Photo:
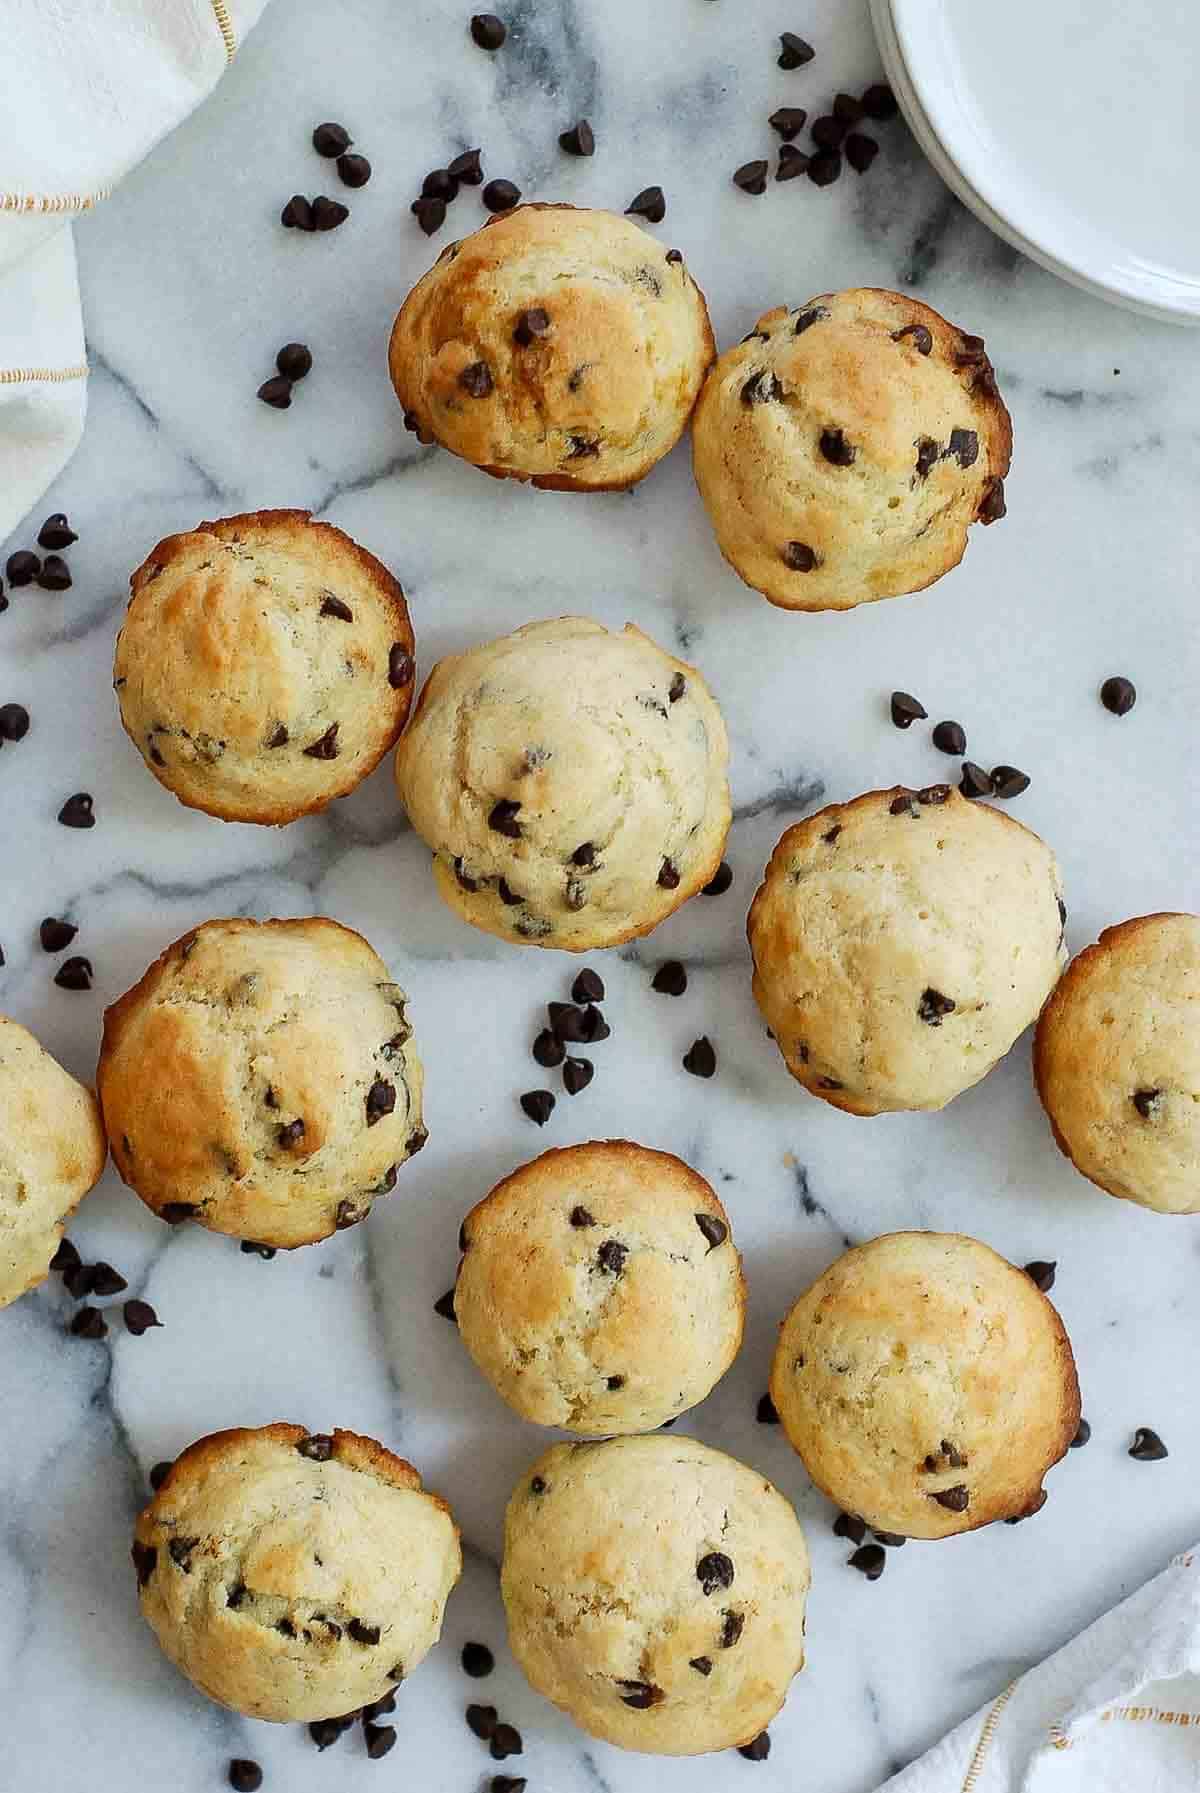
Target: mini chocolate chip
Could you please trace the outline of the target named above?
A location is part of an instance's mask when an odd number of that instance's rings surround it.
[[[862,107],[867,116],[878,121],[883,121],[894,117],[899,109],[891,88],[885,84],[876,84],[869,87],[862,96]]]
[[[1091,1426],[1085,1418],[1081,1417],[1079,1423],[1078,1428],[1069,1448],[1074,1449],[1083,1447],[1089,1442],[1091,1435]]]
[[[128,1287],[127,1280],[110,1264],[104,1261],[99,1261],[93,1266],[92,1291],[101,1296],[111,1296],[121,1292]]]
[[[847,439],[841,428],[829,427],[822,431],[819,440],[819,446],[822,456],[832,465],[844,468],[850,466],[856,458],[857,450]]]
[[[312,203],[312,217],[314,229],[318,231],[328,231],[338,228],[349,216],[349,208],[340,202],[323,195],[316,197]]]
[[[386,1756],[396,1743],[397,1733],[395,1727],[378,1725],[369,1722],[364,1724],[363,1731],[367,1756],[373,1760],[379,1760]]]
[[[420,197],[411,203],[410,209],[425,235],[432,236],[443,226],[446,216],[446,202],[440,198]],[[420,438],[421,431],[415,421],[410,424],[406,415],[405,422],[407,427],[416,431]]]
[[[702,1036],[695,1040],[682,1059],[683,1068],[691,1074],[705,1079],[710,1078],[715,1074],[717,1064],[715,1050],[707,1036]]]
[[[263,383],[257,390],[256,396],[265,404],[273,408],[282,409],[290,408],[292,401],[292,380],[281,376],[273,376]]]
[[[809,179],[819,187],[826,187],[834,183],[840,176],[842,169],[842,160],[840,154],[833,150],[823,150],[810,158],[806,171]]]
[[[310,1722],[308,1726],[309,1736],[321,1753],[338,1741],[343,1734],[343,1728],[338,1719],[324,1719]]]
[[[622,1275],[629,1248],[615,1239],[608,1239],[603,1242],[597,1252],[597,1264],[600,1269],[615,1276]]]
[[[327,1462],[333,1456],[334,1442],[332,1436],[316,1434],[307,1436],[298,1441],[295,1448],[302,1457],[315,1462]]]
[[[807,121],[807,111],[802,108],[781,107],[770,115],[767,122],[785,141],[789,141],[799,134]]]
[[[92,986],[93,967],[91,961],[83,956],[73,956],[63,961],[55,974],[53,981],[57,986],[65,990],[77,992],[90,990]]]
[[[633,1680],[617,1680],[617,1687],[624,1690],[620,1696],[624,1704],[635,1710],[647,1710],[660,1703],[664,1696],[662,1690],[650,1683]]]
[[[323,594],[319,615],[328,616],[346,622],[353,622],[353,612],[347,604],[331,592],[327,591]]]
[[[77,534],[71,529],[66,514],[61,512],[52,514],[45,519],[38,533],[37,540],[40,546],[49,550],[59,550],[72,546],[78,539]]]
[[[490,1739],[498,1723],[498,1711],[494,1706],[473,1703],[466,1706],[464,1715],[467,1726],[477,1738],[486,1741]]]
[[[964,760],[962,767],[962,777],[959,787],[960,792],[966,797],[974,799],[992,795],[994,791],[994,784],[992,776],[975,762]]]
[[[879,143],[868,135],[858,132],[852,132],[846,136],[842,147],[846,161],[859,174],[865,173],[872,164],[879,152]]]
[[[785,31],[780,34],[781,53],[778,58],[778,66],[785,70],[793,70],[807,64],[813,59],[815,52],[812,46],[794,32]]]
[[[489,1743],[489,1752],[494,1760],[501,1761],[510,1756],[523,1753],[523,1741],[520,1734],[515,1727],[505,1722],[496,1725],[492,1732]]]
[[[447,171],[458,183],[469,185],[478,185],[482,183],[481,151],[478,147],[461,153],[448,164]]]
[[[864,1521],[857,1516],[841,1511],[833,1525],[833,1532],[835,1536],[849,1540],[857,1546],[862,1544],[866,1535],[866,1526]]]
[[[1162,1093],[1159,1088],[1137,1090],[1132,1097],[1133,1104],[1142,1118],[1149,1120],[1155,1117],[1160,1105]]]
[[[394,1111],[396,1104],[396,1090],[393,1084],[383,1079],[377,1079],[372,1083],[365,1100],[366,1125],[370,1127],[376,1124],[380,1119]]]
[[[916,1010],[921,1021],[932,1026],[940,1026],[944,1018],[955,1011],[956,1005],[954,1000],[931,987],[926,987],[921,996]]]
[[[571,863],[580,868],[589,868],[595,864],[595,845],[590,842],[585,842],[575,849],[571,858]]]
[[[759,369],[748,378],[741,387],[740,397],[743,404],[748,406],[777,401],[783,396],[783,389],[775,375],[764,369]]]
[[[515,207],[519,202],[521,197],[520,189],[512,182],[503,178],[490,180],[483,188],[481,196],[484,207],[495,214]]]
[[[1114,676],[1106,679],[1100,687],[1100,698],[1104,707],[1116,716],[1125,716],[1134,706],[1137,694],[1135,686],[1128,678],[1121,676]]]
[[[200,1212],[200,1205],[184,1202],[170,1202],[163,1205],[159,1210],[159,1217],[171,1225],[181,1224],[196,1217]]]
[[[5,568],[6,575],[11,586],[15,588],[26,586],[36,578],[41,566],[40,557],[27,550],[18,550],[9,556]]]
[[[955,756],[964,755],[966,748],[966,737],[964,729],[957,721],[945,720],[936,724],[932,731],[932,741],[935,747],[944,753]]]
[[[558,140],[561,148],[568,154],[578,157],[589,157],[594,154],[595,140],[591,125],[586,118],[582,118],[572,127],[560,133]]]
[[[546,309],[539,307],[534,307],[521,312],[513,332],[513,339],[519,346],[526,347],[531,346],[534,341],[543,337],[548,333],[550,326],[550,319]]]
[[[281,1148],[289,1148],[297,1143],[304,1137],[305,1129],[305,1123],[303,1119],[298,1117],[290,1122],[280,1125],[276,1131],[276,1139]]]
[[[737,1611],[729,1610],[724,1613],[720,1644],[722,1649],[729,1649],[735,1646],[740,1639],[744,1630],[745,1620],[744,1614]]]
[[[549,1029],[543,1029],[535,1039],[532,1049],[532,1055],[536,1062],[544,1068],[554,1068],[561,1064],[565,1055],[565,1047],[561,1040]]]
[[[395,642],[389,650],[388,677],[389,685],[394,689],[402,689],[413,681],[415,670],[414,659],[402,642]]]
[[[341,124],[334,122],[326,122],[317,126],[312,133],[312,145],[319,155],[331,159],[335,158],[347,150],[353,141],[349,134]]]
[[[704,1594],[709,1597],[719,1589],[729,1589],[735,1580],[734,1566],[730,1558],[722,1552],[710,1552],[701,1558],[696,1565],[696,1576],[701,1585]]]
[[[143,1332],[148,1332],[153,1327],[161,1327],[161,1321],[149,1302],[127,1302],[122,1311],[126,1317],[126,1331],[132,1332],[136,1339],[142,1338]]]
[[[28,733],[30,725],[29,711],[22,704],[8,703],[0,707],[0,741],[19,742]]]
[[[158,1553],[156,1547],[135,1540],[131,1549],[131,1556],[136,1570],[139,1589],[145,1587],[156,1566]]]
[[[848,1565],[859,1571],[870,1581],[878,1580],[882,1574],[886,1563],[885,1549],[876,1543],[862,1544],[854,1551],[848,1561]]]
[[[1056,1278],[1056,1261],[1031,1261],[1024,1266],[1024,1271],[1044,1295],[1053,1288]]]
[[[106,1336],[108,1328],[99,1310],[90,1306],[84,1306],[79,1309],[70,1323],[69,1331],[72,1335],[90,1340],[98,1340]]]
[[[738,1747],[738,1752],[743,1758],[753,1762],[765,1761],[769,1757],[771,1745],[770,1737],[768,1731],[763,1731],[749,1743]]]
[[[848,129],[848,122],[833,115],[826,114],[815,119],[811,127],[811,134],[814,140],[822,150],[835,151],[839,148]]]
[[[264,1261],[271,1261],[277,1253],[277,1248],[257,1241],[243,1240],[240,1244],[240,1252],[245,1255],[257,1255]]]
[[[1000,765],[992,768],[993,793],[998,799],[1007,800],[1020,795],[1028,788],[1031,781],[1028,775],[1013,766]]]
[[[948,457],[957,459],[961,467],[965,469],[973,465],[978,457],[979,446],[977,433],[969,429],[955,428],[951,431],[946,451]]]
[[[337,158],[336,165],[338,174],[344,185],[352,189],[359,189],[365,186],[371,178],[372,172],[371,164],[365,156],[355,153],[344,153]]]
[[[492,375],[487,363],[483,361],[476,361],[463,368],[458,377],[458,384],[472,397],[478,399],[486,398],[492,393],[494,385]]]
[[[95,825],[94,801],[92,796],[85,792],[78,792],[69,797],[58,813],[58,820],[62,825],[75,829],[89,829]]]
[[[470,33],[473,40],[478,47],[490,52],[498,50],[506,40],[507,29],[504,23],[497,15],[482,13],[472,16],[470,23]]]
[[[69,1238],[62,1237],[49,1263],[48,1270],[62,1275],[80,1268],[82,1261],[78,1251]]]
[[[551,1114],[555,1105],[555,1098],[552,1092],[544,1090],[535,1090],[523,1094],[519,1099],[520,1105],[524,1113],[539,1126],[544,1126]]]
[[[965,1512],[969,1505],[969,1491],[965,1485],[959,1484],[947,1489],[931,1493],[929,1497],[948,1511],[958,1514]]]
[[[1007,514],[1003,479],[995,475],[987,481],[976,517],[986,526],[1003,518]]]
[[[777,168],[775,178],[777,182],[789,181],[807,172],[811,159],[810,155],[803,151],[796,144],[785,142],[780,147]]]
[[[355,1617],[349,1620],[346,1629],[347,1633],[352,1640],[362,1645],[373,1646],[380,1641],[381,1627],[370,1625]]]
[[[331,761],[338,756],[338,739],[339,723],[334,722],[316,742],[303,749],[304,756],[324,761]]]
[[[74,1300],[80,1300],[94,1292],[96,1266],[84,1263],[78,1263],[67,1268],[63,1275],[64,1286]]]
[[[760,197],[766,190],[769,163],[764,159],[756,159],[739,166],[732,176],[733,184],[748,194]]]
[[[725,1222],[707,1212],[699,1211],[693,1215],[699,1229],[708,1243],[710,1250],[716,1249],[724,1243],[728,1236],[728,1228]]]
[[[759,1424],[776,1425],[780,1423],[779,1415],[770,1394],[765,1392],[758,1400],[756,1408],[756,1419]]]
[[[1159,1461],[1167,1458],[1169,1454],[1166,1446],[1157,1432],[1148,1427],[1138,1427],[1127,1454],[1135,1460],[1144,1462]]]
[[[666,203],[662,188],[656,185],[641,189],[626,209],[626,215],[639,216],[651,223],[660,223],[665,216]]]
[[[521,802],[507,799],[500,799],[495,803],[488,816],[488,825],[491,830],[512,839],[521,839],[521,828],[516,818],[521,808]]]
[[[681,881],[679,872],[673,861],[669,858],[664,858],[659,869],[657,880],[660,887],[670,890],[677,889]]]
[[[890,702],[890,713],[892,722],[898,728],[907,730],[915,720],[926,719],[928,712],[920,701],[909,693],[897,690],[891,693]]]
[[[564,1087],[567,1093],[571,1095],[579,1093],[590,1084],[594,1075],[594,1065],[586,1059],[567,1056],[563,1066],[562,1075]]]
[[[56,953],[66,948],[76,936],[78,931],[76,926],[64,920],[48,916],[42,920],[39,926],[39,938],[42,949],[48,953]]]

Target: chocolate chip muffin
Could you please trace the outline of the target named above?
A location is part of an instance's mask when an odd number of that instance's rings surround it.
[[[329,919],[319,918],[209,921],[166,948],[136,985],[106,1011],[97,1082],[104,1122],[117,1170],[149,1208],[171,1224],[192,1219],[218,1232],[281,1248],[308,1244],[365,1219],[376,1197],[391,1192],[399,1169],[426,1141],[421,1115],[422,1075],[402,992],[365,939]]]
[[[842,1508],[880,1530],[912,1538],[935,1539],[1035,1513],[1044,1503],[1043,1476],[1066,1453],[1079,1426],[1079,1393],[1071,1345],[1055,1308],[1027,1274],[975,1239],[955,1234],[901,1231],[847,1250],[800,1298],[782,1323],[769,1389],[787,1435],[813,1481]]]
[[[1166,1214],[1200,1212],[1200,916],[1167,913],[1137,917],[1107,930],[1072,962],[1040,1017],[1034,1048],[1034,1078],[1059,1146],[1083,1175],[1111,1194]]]
[[[778,1712],[804,1660],[805,1601],[810,1577],[805,1538],[791,1505],[759,1472],[689,1437],[655,1436],[553,1446],[519,1482],[507,1509],[501,1584],[512,1651],[532,1685],[590,1734],[627,1749],[663,1755],[689,1755],[749,1744]]]
[[[984,1076],[1037,1016],[1065,961],[1060,873],[1054,855],[1037,835],[999,811],[941,785],[914,791],[898,786],[827,807],[786,831],[776,848],[749,913],[748,932],[754,963],[754,995],[792,1075],[812,1093],[853,1114],[939,1109]]]
[[[319,809],[358,786],[395,742],[408,712],[414,681],[413,636],[402,588],[382,564],[338,529],[299,510],[260,511],[211,522],[161,541],[131,578],[132,597],[115,648],[114,679],[123,725],[156,778],[185,804],[226,820],[281,824]]]
[[[643,477],[679,441],[715,351],[705,300],[676,250],[665,250],[627,216],[560,205],[525,205],[502,214],[462,241],[450,245],[408,296],[393,326],[389,354],[390,374],[408,426],[425,442],[435,441],[489,473],[564,491],[625,488]]]
[[[731,814],[726,771],[728,752],[724,721],[698,671],[667,654],[632,624],[616,634],[585,618],[566,617],[527,625],[509,636],[438,662],[426,682],[395,758],[398,790],[415,829],[433,850],[435,879],[444,901],[474,926],[513,942],[579,952],[609,946],[649,932],[712,879],[720,863]]]
[[[415,1669],[439,1638],[445,1603],[462,1570],[459,1534],[445,1502],[423,1489],[417,1470],[372,1439],[341,1429],[325,1436],[282,1421],[262,1428],[226,1430],[201,1439],[184,1451],[136,1522],[132,1554],[142,1612],[170,1661],[208,1697],[247,1716],[281,1723],[341,1716],[386,1695]]]
[[[453,1301],[460,1334],[474,1361],[504,1400],[523,1418],[587,1435],[650,1431],[702,1401],[732,1362],[741,1342],[745,1296],[740,1258],[732,1242],[728,1215],[707,1181],[678,1158],[621,1139],[550,1150],[504,1179],[467,1217],[459,1234],[463,1253]]]
[[[0,1309],[45,1279],[68,1217],[101,1176],[107,1154],[95,1096],[57,1063],[30,1032],[11,1019],[0,1014]]]
[[[723,354],[705,383],[693,424],[694,471],[721,552],[742,579],[779,607],[803,610],[843,609],[925,588],[959,563],[972,522],[990,524],[1005,514],[1003,483],[1011,458],[1012,425],[981,338],[966,334],[912,297],[875,289],[855,289],[814,298],[795,311],[779,307],[764,314],[741,344]]]

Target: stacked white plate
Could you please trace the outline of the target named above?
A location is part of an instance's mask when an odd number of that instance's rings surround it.
[[[958,197],[998,234],[1049,270],[1098,296],[1171,322],[1200,323],[1200,0],[937,0],[871,0],[876,31],[893,90],[927,156]]]

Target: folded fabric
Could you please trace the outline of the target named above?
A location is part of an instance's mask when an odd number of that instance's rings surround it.
[[[213,89],[267,0],[5,0],[0,115],[0,541],[7,536],[58,473],[80,440],[85,413],[87,372],[70,220],[102,202],[121,178]]]
[[[1185,1793],[1200,1786],[1200,1545],[1196,1546],[951,1733],[929,1753],[888,1781],[880,1793]]]

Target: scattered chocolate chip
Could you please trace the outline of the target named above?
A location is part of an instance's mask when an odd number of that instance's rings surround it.
[[[501,1761],[511,1756],[523,1753],[523,1741],[519,1732],[511,1724],[501,1723],[495,1726],[489,1741],[489,1752],[494,1760]]]
[[[493,1652],[484,1644],[469,1641],[463,1647],[461,1654],[461,1661],[464,1672],[472,1678],[484,1678],[490,1675],[496,1666]]]
[[[94,1292],[96,1266],[80,1262],[67,1268],[63,1274],[64,1287],[74,1300],[80,1300]]]
[[[446,204],[444,200],[435,198],[421,197],[412,202],[410,208],[424,234],[431,237],[443,226],[446,216]],[[410,424],[406,414],[405,422],[407,427],[415,430],[420,437],[420,427],[414,422]]]
[[[533,1042],[532,1055],[535,1061],[544,1068],[555,1068],[562,1063],[565,1055],[565,1045],[550,1029],[543,1029]]]
[[[90,990],[92,986],[93,967],[91,961],[83,956],[73,956],[63,961],[55,973],[53,981],[59,987],[65,990],[78,992]]]
[[[757,1762],[765,1761],[769,1757],[771,1745],[769,1733],[765,1730],[749,1743],[738,1747],[738,1754],[748,1761]]]
[[[170,1225],[177,1225],[196,1217],[201,1212],[198,1204],[183,1202],[170,1202],[163,1205],[159,1210],[160,1218]]]
[[[732,177],[735,186],[750,195],[759,196],[765,193],[768,173],[768,162],[764,159],[756,159],[748,162],[738,167]]]
[[[636,1710],[648,1710],[660,1702],[664,1696],[661,1689],[647,1682],[624,1680],[618,1680],[617,1687],[624,1690],[620,1696],[623,1702],[629,1707]]]
[[[286,204],[279,215],[284,228],[294,228],[306,232],[313,232],[316,227],[314,220],[312,206],[304,195],[296,194]]]
[[[835,151],[839,149],[848,129],[847,122],[833,115],[824,115],[815,119],[811,127],[811,134],[814,140],[822,150]]]
[[[574,126],[560,134],[558,140],[561,148],[568,154],[578,157],[589,157],[594,154],[595,142],[593,130],[587,119],[583,117]]]
[[[851,465],[856,458],[857,450],[854,445],[849,442],[840,428],[830,427],[822,431],[819,440],[819,446],[822,456],[831,464],[843,468]]]
[[[437,199],[449,204],[458,196],[458,182],[447,168],[435,168],[427,173],[423,179],[420,197],[428,199]]]
[[[1123,716],[1133,708],[1136,701],[1136,688],[1128,678],[1121,676],[1115,676],[1106,679],[1100,687],[1100,698],[1104,707],[1116,716]]]
[[[461,153],[448,164],[447,171],[458,183],[468,185],[478,185],[482,183],[481,151],[478,147]]]
[[[555,1098],[552,1092],[544,1090],[536,1090],[525,1093],[519,1098],[520,1106],[527,1117],[540,1126],[544,1126],[552,1113],[555,1103]]]
[[[27,550],[18,550],[9,556],[5,569],[9,584],[14,588],[22,587],[31,583],[39,574],[42,562],[38,556]]]
[[[712,879],[702,887],[701,894],[705,896],[714,897],[722,895],[729,890],[732,885],[734,876],[732,868],[727,861],[722,861]]]
[[[780,146],[778,162],[775,178],[777,182],[787,181],[807,172],[812,158],[794,144],[785,142]]]
[[[716,1052],[707,1036],[702,1036],[695,1040],[682,1059],[683,1068],[691,1074],[705,1079],[710,1078],[716,1073]]]
[[[992,769],[993,794],[999,799],[1005,800],[1013,798],[1021,794],[1029,787],[1030,777],[1015,767],[1000,764]]]
[[[929,1497],[948,1511],[957,1514],[965,1512],[969,1505],[969,1492],[966,1486],[960,1484],[949,1488],[931,1493]]]
[[[238,1793],[257,1793],[263,1784],[263,1772],[258,1763],[250,1759],[234,1758],[229,1762],[228,1773],[228,1783]]]
[[[521,193],[514,183],[506,179],[495,179],[488,182],[483,188],[481,197],[484,205],[491,212],[498,213],[515,207],[520,201]]]
[[[487,398],[492,392],[494,387],[492,375],[487,363],[483,361],[476,361],[463,368],[458,377],[458,384],[470,396],[477,399]]]
[[[415,670],[414,659],[401,642],[392,643],[389,651],[388,682],[393,689],[402,689],[413,681]]]
[[[890,713],[892,722],[898,728],[907,730],[915,720],[926,719],[928,712],[919,700],[909,693],[897,690],[892,692],[890,699]]]
[[[45,557],[37,578],[38,585],[43,589],[57,592],[69,589],[72,584],[72,578],[66,562],[58,555],[50,554]]]
[[[368,183],[372,174],[372,168],[368,159],[363,155],[354,153],[344,153],[337,158],[336,167],[343,184],[352,189],[360,189]]]
[[[470,23],[470,33],[473,40],[478,47],[490,52],[498,50],[506,40],[507,29],[504,23],[496,14],[478,14],[472,16]]]
[[[659,869],[657,880],[660,887],[671,890],[678,888],[680,881],[680,873],[671,858],[664,858]]]
[[[391,1726],[381,1726],[368,1722],[363,1725],[363,1732],[367,1756],[373,1760],[383,1759],[394,1746],[397,1740],[397,1730]]]
[[[58,821],[64,826],[76,829],[89,829],[95,825],[94,802],[93,797],[85,792],[78,792],[69,797],[58,813]]]
[[[62,919],[47,917],[42,920],[39,927],[39,938],[42,949],[48,953],[55,953],[65,949],[77,935],[78,930],[76,926]]]
[[[813,59],[815,52],[812,46],[794,32],[786,31],[780,34],[781,53],[778,58],[778,66],[782,69],[790,71],[805,65]]]
[[[108,1329],[104,1319],[99,1310],[91,1306],[84,1306],[77,1311],[69,1325],[69,1332],[74,1336],[90,1340],[99,1340],[106,1336]]]
[[[92,1268],[92,1291],[101,1296],[111,1296],[121,1292],[128,1287],[127,1280],[110,1264],[104,1261],[99,1261]]]
[[[331,592],[327,591],[323,594],[319,615],[331,617],[346,622],[353,622],[353,612],[347,604]]]
[[[1133,1103],[1138,1112],[1143,1118],[1148,1120],[1154,1118],[1159,1108],[1162,1094],[1161,1089],[1148,1089],[1137,1090],[1132,1097]]]
[[[123,1313],[126,1327],[130,1334],[139,1338],[149,1329],[162,1327],[162,1322],[158,1319],[155,1309],[145,1301],[134,1299],[124,1304]]]
[[[457,1317],[455,1307],[455,1290],[452,1288],[440,1297],[434,1304],[434,1311],[441,1317],[457,1324]]]
[[[666,203],[662,188],[656,185],[642,189],[635,197],[626,209],[626,215],[639,216],[651,223],[660,223],[665,216]]]
[[[82,1262],[79,1252],[69,1238],[62,1237],[49,1263],[49,1271],[63,1275],[79,1268]]]
[[[310,1722],[308,1726],[309,1735],[318,1750],[322,1752],[338,1741],[343,1734],[343,1729],[338,1719],[324,1719]]]
[[[342,203],[322,195],[315,198],[312,203],[312,214],[313,226],[316,231],[328,231],[338,228],[349,216],[349,209]]]
[[[547,1007],[551,1029],[557,1039],[574,1043],[584,1042],[587,1032],[587,1025],[585,1019],[585,1011],[572,1003],[551,1002]]]
[[[339,724],[335,721],[317,741],[303,749],[304,756],[326,761],[335,759],[338,755],[338,738]]]
[[[807,111],[802,108],[781,107],[770,115],[767,122],[779,135],[785,141],[789,141],[798,135],[807,121]]]
[[[964,755],[966,748],[966,737],[964,729],[957,721],[945,720],[936,724],[932,731],[932,744],[942,752],[954,756]]]
[[[1128,1455],[1135,1460],[1145,1462],[1165,1460],[1169,1454],[1167,1447],[1155,1430],[1147,1427],[1138,1427],[1128,1451]]]
[[[341,124],[334,122],[326,122],[317,126],[312,133],[312,145],[319,155],[331,159],[336,158],[347,150],[353,141],[349,134]]]
[[[1024,1266],[1024,1271],[1043,1294],[1047,1294],[1053,1288],[1056,1278],[1056,1261],[1031,1261]]]
[[[962,468],[968,468],[974,464],[978,457],[978,437],[975,431],[955,427],[951,431],[946,451],[947,457],[957,459]]]
[[[964,760],[962,767],[962,776],[959,789],[964,796],[972,799],[990,796],[994,791],[993,777],[975,762]]]
[[[10,702],[0,707],[0,741],[19,742],[28,733],[30,725],[29,711],[22,705]]]
[[[599,1043],[611,1036],[611,1029],[600,1010],[593,1004],[588,1004],[583,1013],[581,1038],[583,1043],[592,1044]]]
[[[78,536],[70,527],[66,513],[52,513],[42,524],[37,537],[38,545],[49,550],[60,550],[70,547],[78,540]]]
[[[696,1565],[696,1576],[701,1585],[704,1594],[709,1597],[719,1589],[726,1590],[732,1586],[735,1578],[733,1563],[728,1556],[720,1552],[710,1552],[701,1558]]]
[[[890,87],[885,84],[875,84],[868,88],[862,96],[862,106],[866,115],[876,121],[884,121],[896,115],[898,107],[895,97]]]
[[[908,1541],[904,1535],[872,1528],[872,1534],[876,1541],[886,1548],[900,1548]]]
[[[574,1002],[592,1004],[602,1002],[605,998],[605,986],[599,975],[592,968],[585,967],[576,977],[572,986],[571,995]]]
[[[148,1478],[152,1491],[159,1492],[172,1467],[172,1462],[168,1460],[163,1460],[156,1463],[151,1467]]]
[[[810,158],[806,170],[809,179],[819,187],[826,187],[834,183],[840,176],[842,169],[842,160],[840,154],[833,150],[823,150]]]
[[[244,1240],[240,1242],[240,1251],[246,1255],[256,1255],[265,1261],[270,1261],[276,1254],[277,1248],[256,1241]]]
[[[136,1570],[139,1589],[145,1587],[156,1566],[158,1552],[156,1547],[144,1544],[135,1540],[131,1548],[131,1556]]]
[[[954,1000],[931,987],[926,987],[919,1000],[917,1011],[920,1021],[932,1026],[940,1026],[944,1017],[955,1011],[956,1005]]]
[[[882,1574],[886,1563],[886,1557],[884,1549],[876,1543],[862,1545],[854,1551],[848,1560],[848,1564],[860,1572],[870,1581],[878,1580]]]
[[[776,1425],[780,1423],[778,1412],[769,1393],[764,1393],[758,1400],[756,1408],[756,1419],[759,1424]]]
[[[995,475],[987,483],[977,513],[977,519],[985,525],[989,525],[1007,515],[1003,479]]]
[[[608,1239],[603,1242],[597,1252],[597,1264],[600,1269],[615,1276],[622,1274],[629,1248],[615,1239]]]
[[[710,1658],[702,1656],[689,1660],[689,1666],[705,1677],[711,1675],[713,1664]]]
[[[680,996],[685,992],[688,986],[687,972],[679,961],[666,961],[658,967],[652,979],[652,987],[655,992],[672,996]]]
[[[857,132],[852,132],[844,139],[843,150],[846,160],[855,171],[860,174],[865,173],[873,163],[879,151],[879,145],[876,140],[867,135]]]
[[[734,1647],[740,1639],[744,1629],[745,1617],[743,1613],[737,1611],[727,1610],[723,1616],[723,1622],[720,1643],[721,1649],[729,1649]]]
[[[1092,1429],[1086,1418],[1081,1417],[1076,1433],[1072,1440],[1069,1448],[1074,1449],[1083,1447],[1090,1441]]]
[[[495,1706],[473,1703],[466,1706],[464,1714],[466,1724],[475,1736],[484,1741],[488,1741],[496,1728],[499,1715]]]
[[[568,1056],[563,1066],[562,1075],[564,1087],[567,1093],[571,1095],[579,1093],[590,1084],[594,1075],[594,1067],[590,1060]]]
[[[491,1777],[489,1784],[489,1793],[526,1793],[528,1783],[526,1778],[500,1775]]]
[[[856,1516],[842,1511],[835,1521],[832,1528],[835,1536],[849,1540],[857,1546],[862,1544],[866,1535],[866,1526],[864,1521]]]
[[[292,401],[292,381],[282,376],[272,376],[257,389],[257,396],[261,402],[273,408],[282,409],[290,408]]]
[[[728,1236],[728,1227],[722,1220],[704,1211],[697,1211],[694,1216],[697,1226],[708,1243],[710,1250],[716,1249],[724,1243]]]

